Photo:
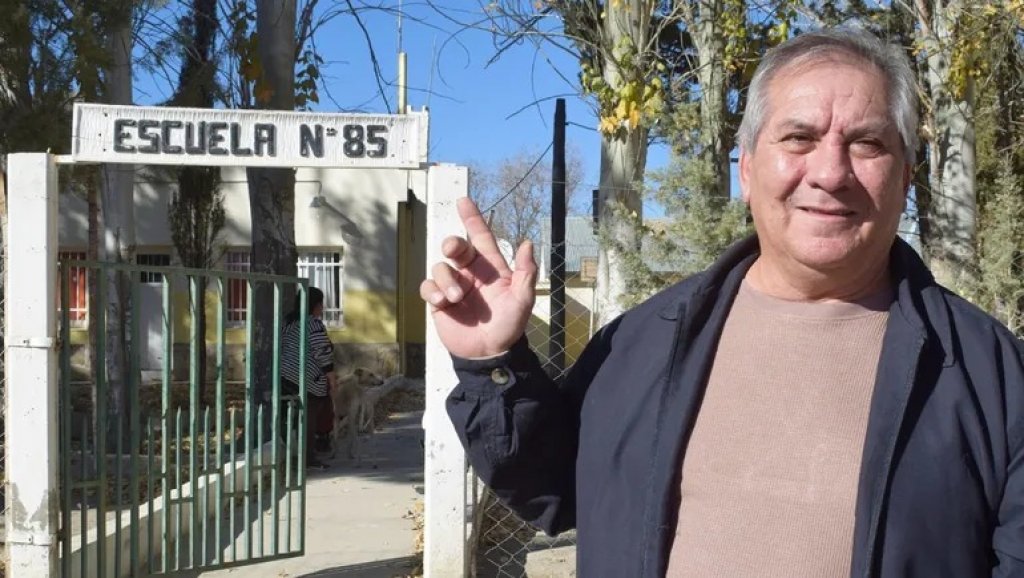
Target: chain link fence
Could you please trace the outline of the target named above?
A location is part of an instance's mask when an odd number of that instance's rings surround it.
[[[540,266],[536,302],[527,331],[529,342],[550,375],[557,381],[566,375],[596,330],[595,289],[598,244],[589,218],[569,217],[566,224],[564,294],[564,305],[559,306],[552,296],[560,287],[556,283],[553,287],[550,271],[550,227],[545,223],[535,254]],[[551,538],[536,530],[499,502],[491,492],[473,476],[471,488],[473,504],[469,548],[470,575],[479,578],[562,578],[576,575],[575,531]],[[564,320],[561,339],[553,329],[560,318]]]

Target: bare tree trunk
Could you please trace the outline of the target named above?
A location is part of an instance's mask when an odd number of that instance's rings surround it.
[[[722,11],[722,0],[699,0],[696,4],[696,21],[687,25],[693,32],[693,41],[698,54],[698,78],[700,86],[700,133],[701,155],[715,171],[714,189],[709,193],[724,199],[730,199],[731,185],[730,140],[728,136],[726,98],[727,81],[724,58],[726,40],[720,26]]]
[[[248,168],[247,172],[252,228],[252,271],[294,276],[297,271],[297,253],[295,243],[294,171],[286,168]],[[259,108],[279,110],[293,110],[295,105],[294,72],[296,49],[295,39],[296,7],[295,0],[259,0],[257,4],[257,31],[259,39],[259,54],[269,95],[257,95]],[[269,399],[272,374],[273,320],[273,287],[257,283],[255,295],[254,344],[255,387],[261,399]],[[286,308],[291,306],[293,287],[283,287],[282,300]]]
[[[216,236],[223,224],[223,219],[217,219],[214,215],[223,216],[223,207],[219,195],[219,167],[183,167],[178,173],[178,193],[171,210],[172,239],[183,265],[190,268],[205,269],[214,267],[215,242]],[[177,106],[200,108],[212,108],[215,100],[215,68],[214,41],[218,25],[217,0],[193,0],[188,24],[190,43],[185,46],[177,90],[171,102]],[[207,394],[206,313],[205,302],[207,279],[201,276],[196,280],[199,287],[198,296],[190,296],[200,304],[196,311],[197,334],[202,338],[198,363],[198,398],[205,401]]]
[[[600,220],[603,233],[610,237],[611,243],[601,243],[599,256],[597,280],[595,288],[599,322],[603,325],[621,314],[624,309],[620,298],[626,292],[627,278],[623,255],[627,252],[640,251],[641,240],[633,218],[642,220],[642,205],[640,193],[636,188],[645,173],[649,129],[641,125],[625,129],[625,135],[602,135],[600,180],[599,185]],[[626,83],[618,64],[633,47],[647,47],[652,31],[650,10],[646,2],[632,1],[620,7],[607,4],[604,25],[604,45],[611,54],[604,61],[603,77],[608,86],[619,87]]]
[[[129,381],[129,353],[128,332],[124,329],[129,326],[131,313],[130,292],[126,274],[111,271],[103,282],[108,283],[106,310],[106,331],[107,343],[105,360],[107,389],[108,434],[113,435],[116,430],[117,420],[126,414],[126,388]],[[133,206],[134,165],[106,164],[101,169],[102,196],[101,201],[101,215],[104,237],[103,241],[104,259],[111,262],[134,263],[136,242]],[[109,40],[110,66],[106,76],[106,100],[113,104],[132,104],[132,45],[131,12],[129,8]]]
[[[635,130],[626,141],[603,138],[601,148],[600,201],[601,209],[600,220],[603,233],[612,239],[613,243],[602,243],[599,257],[596,290],[598,302],[598,323],[603,326],[624,311],[620,297],[628,292],[623,253],[630,250],[637,251],[641,248],[638,231],[629,215],[642,216],[642,205],[640,195],[636,188],[638,180],[642,178],[646,163],[647,141],[647,130]]]
[[[927,85],[931,102],[930,190],[929,205],[929,241],[925,250],[930,266],[939,282],[956,290],[971,290],[976,279],[975,241],[976,237],[976,170],[975,135],[973,126],[974,104],[974,82],[968,77],[962,95],[956,95],[950,79],[953,33],[958,15],[963,8],[957,0],[933,0],[924,7],[919,2],[922,39],[927,55]]]

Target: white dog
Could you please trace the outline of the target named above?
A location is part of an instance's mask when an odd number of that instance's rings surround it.
[[[335,456],[340,445],[344,445],[348,457],[359,463],[359,433],[373,430],[374,408],[378,396],[373,395],[373,390],[383,384],[383,379],[371,370],[361,367],[336,379],[335,384],[330,393],[334,410],[335,420],[331,435],[331,458]]]

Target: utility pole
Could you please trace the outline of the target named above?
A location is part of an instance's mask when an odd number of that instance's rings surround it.
[[[551,264],[550,287],[551,318],[549,340],[549,359],[554,375],[561,375],[565,368],[565,244],[566,200],[565,129],[566,123],[565,100],[559,97],[556,101],[554,125],[553,146],[551,216]]]

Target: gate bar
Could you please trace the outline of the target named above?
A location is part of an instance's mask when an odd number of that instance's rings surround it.
[[[223,275],[218,275],[217,279],[218,291],[217,322],[217,386],[216,395],[216,429],[217,439],[216,453],[217,491],[215,500],[217,515],[215,523],[215,535],[214,564],[220,564],[222,560],[222,540],[224,481],[225,477],[224,468],[224,430],[225,376],[225,323],[227,294],[225,290],[225,281]],[[230,438],[233,444],[234,431]]]
[[[131,301],[134,309],[131,313],[130,325],[131,363],[129,392],[130,466],[130,497],[131,503],[130,526],[132,530],[130,536],[130,561],[131,575],[135,576],[141,567],[139,556],[139,516],[140,502],[139,479],[139,465],[138,460],[141,449],[141,435],[139,401],[141,357],[139,311],[141,307],[140,297],[141,275],[138,271],[130,274],[131,292]],[[150,516],[148,525],[152,527],[152,520]],[[151,500],[153,492],[149,492]],[[117,518],[120,520],[120,511]]]
[[[161,282],[163,311],[163,323],[162,334],[164,349],[164,357],[162,361],[162,380],[161,403],[162,429],[160,437],[161,443],[161,494],[164,506],[162,520],[163,529],[161,547],[162,573],[170,572],[170,550],[167,541],[171,534],[170,528],[171,516],[170,491],[170,471],[169,464],[170,460],[171,422],[170,398],[171,384],[171,374],[173,358],[173,330],[172,305],[169,276],[165,274]]]
[[[272,539],[271,546],[271,555],[276,556],[279,552],[278,544],[279,540],[279,492],[278,469],[279,458],[278,449],[281,440],[279,431],[280,423],[280,400],[281,394],[280,381],[281,328],[282,298],[281,283],[274,283],[273,348],[272,370],[271,423],[271,459],[272,469],[270,474],[271,478]]]
[[[108,410],[107,397],[108,393],[106,353],[107,325],[107,317],[108,269],[101,266],[97,271],[97,306],[94,311],[89,311],[89,315],[93,315],[97,338],[96,351],[97,367],[93,368],[96,385],[96,403],[94,407],[95,421],[93,435],[95,457],[100,485],[96,492],[97,505],[96,516],[97,537],[106,537],[106,492],[107,482],[106,453]],[[106,549],[98,546],[96,550],[98,576],[106,576]],[[85,537],[88,533],[88,527],[83,524],[83,549],[86,542]]]
[[[153,416],[147,416],[147,488],[147,511],[149,523],[148,528],[148,574],[156,574],[156,569],[155,552],[156,552],[154,507],[155,503],[155,483],[158,478],[156,474],[154,447],[155,440],[154,433],[154,420]],[[166,496],[164,498],[163,517],[167,516]]]
[[[252,469],[253,421],[255,417],[253,409],[254,398],[256,394],[253,357],[255,297],[254,283],[249,279],[246,283],[246,362],[246,396],[245,403],[244,454],[245,458],[244,467],[244,480],[245,488],[243,522],[243,538],[245,545],[246,560],[251,560],[253,556],[253,538],[251,529],[250,516],[252,509],[252,499],[249,491],[252,487]]]
[[[65,346],[60,348],[61,377],[60,396],[61,431],[62,447],[66,449],[61,456],[61,478],[66,481],[62,484],[62,494],[63,506],[61,510],[62,576],[71,576],[71,555],[72,547],[71,524],[71,505],[72,486],[70,482],[72,478],[71,445],[71,377],[70,348]],[[70,343],[70,293],[69,286],[70,266],[61,264],[61,309],[63,322],[61,326],[61,341],[65,344]]]
[[[199,408],[202,401],[199,398],[199,390],[206,385],[198,382],[205,376],[199,376],[200,355],[205,355],[205,335],[200,335],[198,320],[200,307],[204,307],[204,296],[201,292],[200,276],[192,275],[188,277],[190,298],[190,343],[189,382],[190,386],[189,403],[189,479],[191,491],[189,506],[190,518],[190,528],[189,569],[198,567],[200,533],[198,528],[200,514],[199,510],[197,459],[199,438],[198,433]],[[201,515],[205,521],[205,511]]]
[[[299,487],[299,519],[304,522],[306,515],[306,501],[305,497],[306,473],[307,437],[306,433],[309,416],[308,406],[306,366],[308,362],[307,358],[308,338],[308,292],[305,284],[301,284],[299,288],[300,294],[300,309],[298,318],[300,335],[299,352],[299,390],[300,408],[297,436],[297,480]],[[305,523],[300,523],[298,528],[299,550],[300,555],[305,553]]]

